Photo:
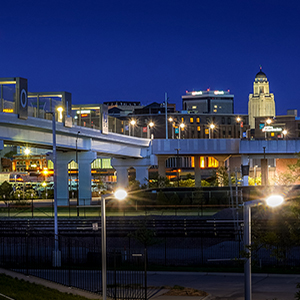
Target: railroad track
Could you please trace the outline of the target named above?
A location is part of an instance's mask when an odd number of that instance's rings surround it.
[[[156,236],[172,236],[176,237],[181,236],[212,236],[227,237],[236,235],[236,227],[233,221],[229,220],[223,220],[203,219],[192,217],[169,217],[150,217],[146,218],[140,217],[107,217],[107,236],[116,236],[123,237],[139,229],[144,228],[155,231]],[[53,219],[10,219],[0,219],[0,235],[15,235],[38,234],[53,235],[54,222]],[[101,228],[101,218],[75,219],[58,219],[59,234],[63,235],[78,236],[93,236],[100,232]]]

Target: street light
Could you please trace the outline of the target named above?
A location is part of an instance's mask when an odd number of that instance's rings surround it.
[[[153,128],[155,124],[153,124],[155,123],[151,121],[147,126],[147,138],[150,139],[151,137],[151,128]]]
[[[111,194],[101,195],[101,230],[102,250],[102,299],[105,300],[107,299],[107,268],[106,264],[107,260],[106,253],[106,206],[105,202],[106,198],[107,198],[113,195]],[[115,198],[119,200],[123,200],[127,197],[127,193],[126,191],[122,189],[117,189],[114,194]]]
[[[76,155],[77,171],[77,179],[76,177],[77,181],[76,183],[77,195],[77,200],[76,204],[77,208],[77,217],[79,217],[79,170],[78,153],[78,136],[80,133],[80,131],[78,131],[76,135]]]
[[[26,154],[24,155],[29,155],[31,151],[30,150],[29,148],[25,148],[24,153]]]
[[[136,124],[136,120],[132,119],[129,123],[129,135],[135,136],[134,135],[134,127]]]
[[[252,300],[252,293],[251,272],[251,207],[259,206],[260,205],[265,204],[269,206],[274,207],[281,205],[284,201],[283,197],[279,195],[273,195],[264,200],[259,200],[261,199],[250,201],[244,202],[244,247],[246,255],[244,267],[244,300]]]
[[[242,134],[243,123],[241,118],[239,117],[236,118],[237,123],[239,123],[240,127],[240,139],[242,139],[242,136],[243,132]]]
[[[171,127],[172,139],[174,139],[174,134],[175,136],[174,132],[175,130],[174,126],[175,128],[175,123],[173,118],[171,117],[170,116],[168,120],[171,124]]]
[[[265,122],[266,125],[271,126],[269,125],[273,122],[272,121],[269,117]],[[265,130],[265,139],[267,139],[268,135],[267,134],[267,130]]]
[[[183,124],[182,122],[179,126],[179,139],[181,139],[181,131],[184,130],[185,126],[184,122]]]
[[[213,138],[213,131],[215,127],[215,126],[213,123],[209,125],[209,139]]]
[[[284,140],[286,137],[287,133],[288,133],[286,129],[285,128],[282,132]]]
[[[52,115],[52,125],[53,145],[53,153],[52,157],[53,165],[53,180],[54,184],[53,188],[54,192],[54,229],[55,245],[55,249],[53,255],[54,260],[53,262],[53,266],[58,268],[61,264],[61,254],[59,250],[58,239],[58,231],[57,200],[57,169],[56,148],[56,120],[55,116],[57,112],[54,111],[50,112]],[[61,112],[62,111],[60,107],[56,109]]]

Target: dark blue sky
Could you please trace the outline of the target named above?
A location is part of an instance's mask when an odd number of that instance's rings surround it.
[[[169,94],[170,102],[176,103],[177,109],[181,109],[181,97],[186,90],[229,89],[235,96],[235,113],[248,113],[248,96],[252,91],[254,78],[261,64],[270,82],[270,89],[275,95],[277,114],[285,114],[287,109],[297,108],[300,112],[299,90],[300,18],[300,1],[258,0],[187,0],[183,1],[171,0],[127,0],[67,1],[61,0],[41,1],[16,1],[1,1],[0,12],[0,77],[26,77],[29,81],[29,92],[65,90],[72,93],[73,103],[99,103],[109,100],[139,100],[144,104],[163,101],[165,92]]]

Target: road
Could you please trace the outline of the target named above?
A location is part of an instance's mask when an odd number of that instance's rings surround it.
[[[210,299],[223,300],[240,300],[244,299],[244,278],[243,274],[217,273],[173,272],[148,272],[148,286],[172,286],[177,285],[194,288],[205,291],[211,295]],[[296,287],[297,283],[300,282],[300,275],[280,275],[274,274],[270,275],[266,274],[254,274],[252,279],[253,295],[253,300],[290,300],[295,299],[294,296],[298,290]]]

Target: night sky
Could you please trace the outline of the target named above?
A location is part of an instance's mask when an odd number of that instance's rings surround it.
[[[300,115],[299,87],[300,53],[300,1],[296,0],[283,1],[275,0],[187,0],[183,1],[171,0],[139,0],[55,1],[22,1],[15,1],[2,1],[0,7],[0,77],[13,77],[18,76],[28,78],[29,92],[52,91],[67,91],[72,93],[73,103],[99,103],[110,100],[129,100],[140,101],[145,105],[155,101],[162,102],[166,91],[171,103],[176,103],[177,109],[181,110],[181,96],[188,90],[228,90],[235,95],[235,113],[248,113],[248,96],[253,90],[253,81],[261,65],[270,83],[270,91],[275,94],[276,114],[286,114],[286,109],[298,109]]]

